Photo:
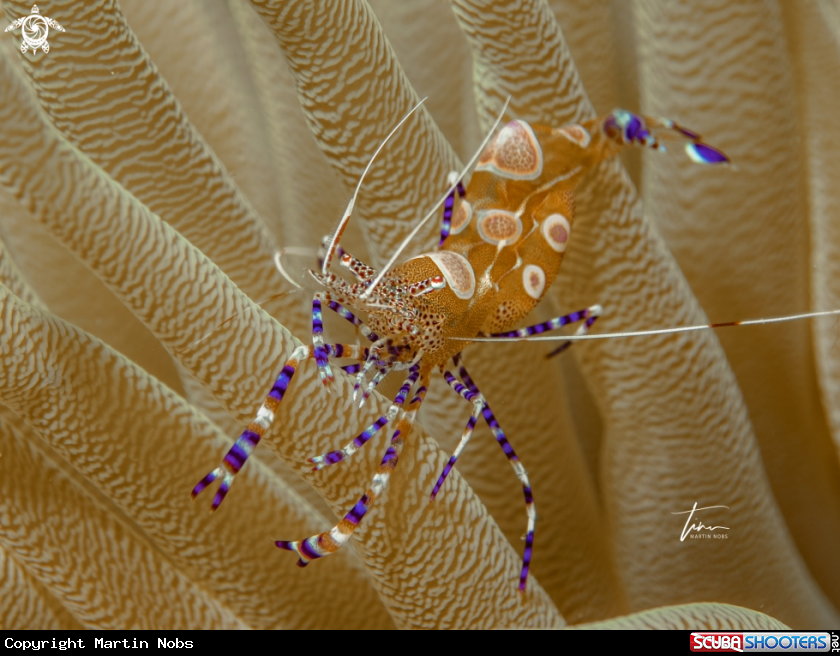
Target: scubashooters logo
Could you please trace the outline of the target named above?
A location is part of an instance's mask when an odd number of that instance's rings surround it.
[[[690,651],[695,652],[785,652],[790,653],[825,652],[834,651],[833,646],[836,642],[835,632],[781,632],[693,632],[690,636]]]
[[[37,5],[33,5],[30,15],[15,20],[4,30],[7,32],[21,27],[23,43],[21,45],[21,52],[25,54],[30,47],[34,54],[40,47],[45,54],[49,52],[50,46],[47,40],[50,27],[58,31],[65,32],[64,28],[56,21],[50,18],[40,15],[39,9]]]

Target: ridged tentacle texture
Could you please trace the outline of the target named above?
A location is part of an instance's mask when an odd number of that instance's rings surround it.
[[[554,364],[540,361],[544,349],[529,347],[512,350],[484,349],[469,354],[468,361],[479,385],[491,399],[518,398],[514,408],[501,404],[498,417],[503,426],[514,425],[520,427],[513,443],[529,470],[534,487],[548,488],[560,479],[560,487],[536,502],[541,521],[536,543],[534,572],[565,615],[575,622],[620,611],[620,594],[615,587],[592,487],[566,414],[540,396],[540,389],[547,384],[556,389],[562,385]],[[367,4],[342,1],[319,3],[315,11],[305,2],[255,2],[255,6],[273,30],[295,76],[302,107],[317,143],[335,171],[351,185],[359,177],[383,130],[375,126],[393,125],[418,101]],[[447,172],[462,166],[427,113],[395,136],[369,175],[370,183],[362,194],[362,228],[374,263],[381,264],[444,188]],[[461,470],[486,502],[514,545],[525,529],[524,507],[507,464],[487,429],[482,426]],[[454,418],[467,417],[469,408],[438,379],[427,403],[423,423],[437,439],[453,449],[458,433]],[[439,227],[435,221],[411,251],[430,250]],[[336,84],[346,60],[354,61],[352,83]],[[325,30],[332,34],[332,43],[318,42]],[[524,356],[531,364],[526,368],[519,366]],[[446,487],[441,498],[456,494]]]
[[[100,0],[94,3],[77,1],[55,4],[55,14],[76,24],[65,44],[64,56],[35,61],[21,58],[44,111],[62,134],[147,207],[162,217],[205,253],[246,292],[255,296],[275,294],[283,281],[272,278],[272,256],[276,248],[258,216],[205,141],[189,121],[172,92],[134,36],[114,0]],[[13,16],[27,9],[24,2],[4,2],[4,9]],[[248,253],[255,262],[251,266],[241,253]],[[77,69],[86,69],[87,75],[73,75]]]
[[[642,110],[657,116],[675,112],[685,124],[702,125],[736,162],[739,171],[699,175],[687,160],[679,162],[645,161],[646,215],[655,220],[707,314],[715,321],[806,312],[809,308],[807,196],[796,167],[801,147],[797,133],[813,122],[809,120],[797,127],[793,66],[778,45],[785,37],[780,8],[764,2],[705,3],[702,13],[664,1],[646,1],[639,4],[637,30],[664,37],[641,42],[639,51]],[[791,324],[779,330],[731,331],[719,337],[745,398],[771,486],[786,523],[810,571],[835,604],[840,606],[840,564],[831,545],[840,542],[840,468],[820,405],[810,337],[811,329],[836,331],[836,321]],[[727,48],[713,48],[726,31]],[[751,139],[739,139],[748,125]],[[812,502],[816,498],[825,500],[818,507]],[[668,190],[660,180],[668,177]],[[824,140],[819,149],[831,148]]]
[[[838,100],[840,65],[840,10],[837,5],[826,2],[809,2],[798,12],[783,4],[783,13],[793,56],[794,76],[798,84],[798,117],[802,124],[821,127],[805,131],[801,147],[807,160],[807,208],[809,212],[810,242],[812,264],[810,280],[810,298],[812,307],[836,307],[840,302],[840,192],[835,185],[840,164],[831,154],[840,143],[840,129],[829,119],[831,106]],[[815,357],[822,401],[833,437],[836,453],[840,456],[840,352],[834,322],[815,322],[813,328]],[[839,459],[828,459],[835,468]]]
[[[42,116],[4,59],[0,79],[4,98],[15,99],[4,106],[2,119],[19,128],[0,148],[0,182],[63,243],[98,274],[194,376],[204,383],[222,404],[243,421],[253,413],[253,399],[265,393],[260,381],[267,381],[298,342],[249,301],[208,258],[135,199],[67,141]],[[360,534],[359,550],[396,622],[406,626],[553,625],[562,619],[537,582],[532,581],[524,601],[515,590],[519,559],[462,478],[454,478],[455,488],[434,510],[428,504],[428,491],[447,458],[419,429],[401,459],[401,472],[385,500],[369,516]],[[327,451],[347,424],[363,424],[363,418],[352,402],[349,381],[341,378],[334,397],[328,398],[312,369],[302,371],[278,418],[284,434],[271,441],[279,454],[302,471],[305,456]],[[365,471],[347,466],[318,486],[336,513],[347,506],[365,482]],[[234,319],[198,345],[195,340],[213,330],[220,316]],[[415,591],[418,587],[445,601],[430,606]],[[360,461],[372,468],[376,453],[371,448]],[[380,396],[373,408],[382,413],[386,404]],[[182,325],[177,316],[192,315],[189,325]],[[489,551],[495,555],[490,559],[477,557]]]
[[[743,399],[716,336],[707,333],[644,340],[598,342],[576,351],[603,413],[605,426],[601,457],[602,487],[619,569],[631,607],[638,608],[709,598],[763,609],[791,624],[830,622],[837,615],[810,575],[786,529],[768,481]],[[604,325],[629,329],[657,324],[703,323],[706,319],[658,233],[644,217],[632,185],[614,161],[599,168],[578,197],[578,229],[554,292],[567,304],[578,308],[610,298]],[[546,4],[528,0],[502,6],[478,0],[456,0],[456,13],[474,46],[477,97],[489,98],[481,119],[488,124],[501,97],[513,95],[512,114],[544,124],[561,125],[593,114],[557,25]],[[701,552],[685,550],[679,541],[652,541],[652,534],[666,534],[672,522],[661,507],[690,508],[694,502],[712,506],[721,495],[729,500],[733,521],[751,533],[751,541],[720,542]],[[770,600],[771,590],[784,577],[787,597]],[[711,568],[729,574],[721,578],[707,576]]]
[[[726,631],[731,630],[758,631],[776,631],[790,629],[786,625],[762,613],[741,607],[724,604],[699,603],[687,605],[659,608],[601,622],[596,622],[568,628],[587,630],[639,630],[643,629],[706,630]]]
[[[356,613],[348,596],[336,595],[315,614],[308,611],[305,604],[311,579],[296,571],[291,579],[283,575],[279,559],[265,563],[262,558],[241,558],[242,553],[273,554],[271,539],[275,531],[311,532],[325,529],[326,523],[278,479],[258,463],[243,480],[241,512],[226,518],[224,530],[230,536],[217,541],[219,530],[216,518],[205,513],[196,514],[180,488],[184,477],[201,477],[201,465],[186,473],[183,466],[198,450],[209,459],[226,443],[223,435],[202,415],[189,407],[182,399],[102,343],[59,320],[33,309],[9,293],[4,296],[4,334],[24,333],[28,341],[13,346],[4,342],[4,376],[0,380],[3,400],[65,460],[134,523],[176,567],[251,626],[263,628],[281,627],[354,626]],[[325,588],[333,576],[355,578],[353,600],[377,607],[376,596],[352,553],[316,575]],[[9,366],[27,356],[28,366]],[[44,414],[43,409],[54,404],[56,412]]]
[[[433,505],[427,498],[470,409],[437,378],[385,496],[366,517],[350,549],[300,571],[271,541],[304,537],[326,528],[359,497],[381,456],[382,438],[348,462],[311,475],[305,458],[339,447],[388,404],[378,394],[359,412],[345,376],[327,393],[309,364],[298,373],[268,437],[213,516],[207,498],[188,503],[190,485],[217,464],[241,422],[249,421],[282,363],[308,333],[305,293],[255,304],[287,288],[270,261],[278,246],[315,247],[337,221],[364,166],[384,135],[424,94],[431,97],[393,139],[369,174],[343,245],[378,267],[444,190],[447,173],[469,157],[510,93],[510,116],[557,126],[620,106],[675,117],[733,156],[739,170],[700,168],[670,152],[622,156],[646,206],[617,161],[603,166],[587,179],[578,199],[575,229],[560,277],[534,321],[600,302],[607,308],[597,330],[654,327],[806,310],[840,307],[835,159],[839,19],[834,4],[809,0],[793,8],[772,1],[712,4],[702,12],[660,1],[464,0],[396,3],[379,0],[186,0],[179,2],[54,0],[41,10],[67,29],[50,35],[50,53],[14,53],[20,33],[0,38],[0,248],[0,627],[562,627],[568,621],[584,628],[795,628],[837,626],[838,567],[830,550],[840,530],[838,471],[840,363],[836,327],[831,321],[734,333],[580,344],[561,360],[543,361],[547,348],[524,344],[471,346],[466,361],[531,475],[539,517],[532,579],[524,600],[515,593],[525,516],[520,489],[488,431],[479,431]],[[694,504],[731,506],[715,523],[731,526],[726,540],[679,540],[685,511]],[[433,221],[405,256],[431,249],[438,229]],[[7,20],[30,13],[28,0],[2,0]],[[327,321],[331,341],[355,339],[344,326]],[[289,259],[294,275],[312,260]]]
[[[290,287],[273,271],[272,256],[277,249],[265,226],[209,146],[187,118],[175,96],[129,28],[115,0],[99,0],[95,2],[65,2],[54,11],[78,23],[66,45],[65,56],[37,63],[22,59],[44,110],[63,133],[111,176],[209,256],[254,300],[260,301]],[[207,403],[188,374],[183,382],[192,401],[222,421],[227,418],[213,403]],[[269,311],[279,310],[291,318],[296,297],[282,297],[265,304]],[[5,3],[7,12],[25,12],[24,2]],[[89,73],[80,77],[71,73],[81,67]],[[297,331],[306,324],[290,322],[290,328]],[[241,254],[250,253],[253,263]]]
[[[2,499],[3,547],[62,603],[79,624],[104,628],[182,628],[193,627],[246,628],[246,624],[176,568],[144,539],[122,524],[117,516],[103,508],[95,495],[85,494],[85,483],[76,472],[63,471],[66,465],[47,456],[36,437],[14,429],[4,420],[1,424],[3,457],[0,461]]]

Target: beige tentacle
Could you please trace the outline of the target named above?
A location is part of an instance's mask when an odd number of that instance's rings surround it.
[[[264,225],[219,160],[188,119],[166,83],[130,29],[115,0],[99,0],[93,3],[76,0],[55,7],[54,16],[59,22],[75,25],[65,36],[61,57],[46,58],[36,66],[23,56],[22,60],[43,108],[66,137],[149,208],[162,216],[208,256],[256,301],[284,289],[282,280],[274,271],[272,257],[277,248]],[[30,11],[22,0],[3,3],[8,17]],[[288,298],[273,302],[269,310],[294,307]],[[125,102],[125,98],[142,98],[146,102]],[[88,72],[84,75],[74,75],[80,68]],[[69,95],[76,101],[64,102]]]
[[[189,407],[180,397],[102,343],[61,320],[30,308],[0,287],[5,330],[0,331],[0,350],[14,353],[17,361],[0,375],[0,398],[41,435],[50,446],[125,514],[179,570],[253,628],[331,628],[388,627],[384,611],[359,618],[350,599],[373,609],[381,606],[360,565],[349,551],[338,563],[308,575],[286,568],[272,545],[278,531],[318,532],[328,522],[257,461],[243,474],[237,509],[214,517],[197,509],[189,500],[189,481],[200,477],[205,466],[224,449],[228,439],[202,415]],[[315,608],[310,596],[313,584],[326,592]]]
[[[44,304],[22,273],[13,259],[4,242],[0,239],[0,282],[9,289],[9,291],[18,297],[23,301],[35,307],[44,308]]]
[[[257,95],[243,48],[225,0],[184,0],[162,10],[160,5],[139,0],[120,0],[119,5],[131,29],[188,117],[190,122],[223,164],[230,176],[279,243],[282,235],[281,221],[285,213],[277,197],[277,180],[264,134],[264,126]]]
[[[604,621],[570,627],[570,629],[587,630],[641,630],[645,629],[662,630],[725,631],[779,631],[790,630],[787,625],[763,613],[734,605],[715,603],[697,603],[678,606],[662,607]]]
[[[639,41],[642,110],[653,115],[667,115],[701,130],[731,157],[739,169],[699,171],[686,157],[646,157],[644,194],[647,216],[655,221],[707,315],[714,321],[801,313],[809,310],[808,278],[810,269],[805,197],[799,175],[799,129],[824,135],[819,123],[806,120],[797,125],[793,72],[787,51],[778,46],[785,41],[783,16],[778,6],[758,1],[706,3],[700,13],[657,0],[646,0],[637,7],[637,32],[648,37]],[[728,331],[718,336],[744,395],[769,481],[787,526],[808,568],[836,607],[840,607],[840,566],[830,545],[840,542],[840,462],[825,459],[833,445],[823,414],[817,410],[818,391],[811,344],[811,330],[834,325],[832,321],[788,323],[784,328]]]
[[[639,608],[704,598],[758,606],[796,626],[828,625],[838,616],[810,576],[785,527],[766,477],[741,394],[716,338],[710,334],[643,341],[609,340],[576,352],[606,419],[602,459],[603,488],[619,571],[632,607]],[[600,167],[582,188],[578,200],[578,230],[552,294],[574,308],[597,301],[609,308],[604,320],[629,328],[650,325],[652,298],[668,324],[705,323],[705,318],[657,231],[642,216],[635,192],[615,162]],[[561,125],[593,114],[553,16],[543,2],[523,0],[500,15],[498,5],[480,0],[457,0],[453,5],[472,43],[477,74],[476,89],[483,121],[487,122],[501,95],[514,95],[513,113],[533,122]],[[722,549],[685,550],[669,512],[689,508],[695,500],[731,505],[734,519],[752,539],[726,543]],[[727,576],[708,577],[712,569]]]
[[[4,549],[0,546],[0,630],[75,630],[83,628],[54,596],[52,595],[34,578]]]
[[[277,171],[264,133],[266,129],[258,96],[264,89],[252,79],[244,48],[250,45],[248,39],[241,42],[228,6],[224,0],[193,0],[178,3],[165,12],[152,2],[120,2],[130,26],[197,131],[223,163],[230,175],[271,231],[277,243],[283,243],[282,237],[304,227],[307,235],[312,238],[311,213],[294,213],[287,203],[280,204],[279,190],[287,184],[283,171]],[[234,437],[241,429],[239,423],[210,396],[204,393],[200,382],[182,370],[182,384],[189,399],[227,433]],[[286,467],[266,447],[260,446],[256,454],[308,501],[322,512],[330,513],[315,489]],[[303,293],[291,297],[269,301],[265,306],[295,331],[308,329],[307,300]],[[258,258],[265,255],[263,251],[252,259],[249,251],[237,255],[246,264],[262,271],[262,290],[249,289],[252,300],[261,301],[280,291],[286,282],[272,270],[266,271]],[[339,208],[324,217],[329,223],[342,212]],[[304,123],[303,130],[311,148],[317,152]],[[315,198],[330,197],[322,188]],[[314,264],[314,257],[311,262],[295,260],[300,266]],[[261,21],[252,13],[252,24],[260,25]]]
[[[433,117],[436,125],[462,161],[468,161],[483,139],[472,96],[469,92],[472,76],[472,67],[469,47],[459,27],[449,11],[444,9],[438,0],[416,0],[407,3],[393,2],[386,0],[369,0],[370,5],[411,85],[420,97],[427,98],[423,105]],[[445,186],[445,179],[437,187]]]
[[[50,458],[38,439],[20,432],[4,419],[0,421],[0,514],[4,529],[0,537],[0,546],[12,555],[41,584],[62,600],[68,610],[83,626],[115,629],[138,628],[247,628],[243,622],[175,568],[136,531],[87,490],[83,479],[59,459]],[[13,360],[6,345],[3,355],[4,369],[11,368]],[[3,320],[8,320],[7,306],[3,306]]]
[[[348,188],[353,188],[375,149],[390,130],[419,100],[394,56],[389,44],[369,6],[362,0],[320,2],[314,5],[282,0],[259,0],[252,3],[274,33],[295,78],[301,103],[312,134],[334,170]],[[423,212],[444,190],[448,172],[459,168],[457,158],[425,108],[421,107],[409,123],[393,137],[370,171],[357,203],[362,226],[371,254],[371,264],[375,268],[385,262]],[[413,247],[417,253],[431,248],[439,226],[430,224]]]
[[[840,61],[840,14],[836,5],[823,2],[806,2],[797,12],[785,4],[781,5],[793,57],[794,75],[799,93],[798,116],[803,135],[803,155],[807,160],[811,265],[810,272],[811,308],[840,307],[840,229],[837,219],[840,208],[840,194],[835,184],[840,174],[840,164],[836,157],[836,150],[840,143],[840,132],[833,121],[832,108],[838,97],[838,65]],[[822,402],[832,433],[836,452],[840,459],[840,351],[838,347],[836,322],[827,320],[813,323],[814,354]]]
[[[353,184],[367,161],[359,158],[357,152],[371,152],[379,143],[370,131],[377,126],[393,125],[413,106],[416,97],[365,2],[342,3],[343,12],[326,2],[309,15],[297,3],[259,2],[254,4],[273,29],[296,77],[304,109],[319,145],[338,174]],[[539,459],[560,462],[568,485],[582,491],[579,505],[572,506],[553,494],[540,504],[541,521],[534,562],[536,576],[549,575],[548,592],[568,611],[579,617],[602,617],[619,611],[603,544],[599,544],[597,522],[593,523],[594,499],[585,469],[574,456],[564,456],[554,430],[565,423],[561,414],[534,391],[534,381],[551,374],[552,365],[538,361],[527,370],[520,369],[521,352],[481,350],[467,359],[485,382],[504,370],[510,378],[497,388],[517,399],[515,410],[503,413],[502,420],[516,448],[541,454]],[[359,206],[369,250],[383,260],[444,189],[447,171],[459,168],[459,162],[423,108],[417,118],[397,134],[380,156],[384,161],[373,166],[368,190],[363,189]],[[482,431],[481,456],[472,461],[469,453],[460,463],[470,480],[475,481],[491,504],[492,513],[516,546],[526,523],[516,488],[505,489],[498,481],[508,479],[507,464],[488,434]],[[433,387],[431,401],[421,420],[442,442],[459,435],[456,418],[465,412],[463,402],[438,384]],[[328,46],[317,41],[327,31],[342,49],[359,55],[365,66],[353,63],[353,85],[337,85],[324,95],[324,81],[345,75],[343,69],[356,55],[337,60]],[[534,481],[548,482],[558,473],[538,464]],[[565,574],[573,562],[584,575],[571,581]],[[354,23],[344,26],[344,11],[353,16]],[[430,243],[418,237],[417,249]],[[365,45],[372,41],[378,45],[372,50]],[[437,24],[446,17],[435,14]],[[341,113],[329,108],[342,107]]]
[[[229,324],[192,349],[176,355],[179,362],[202,381],[241,422],[251,418],[254,403],[298,343],[283,328],[254,306],[204,255],[124,191],[67,142],[49,124],[42,121],[0,59],[0,92],[15,101],[0,107],[1,117],[20,127],[0,144],[0,183],[15,194],[64,243],[98,273],[174,355],[214,328],[219,316],[236,316]],[[437,626],[554,625],[562,620],[544,591],[533,580],[523,603],[515,587],[520,561],[479,501],[460,478],[445,507],[446,523],[429,509],[428,492],[446,456],[419,430],[402,455],[401,475],[359,533],[358,550],[399,626]],[[327,397],[314,371],[304,368],[280,411],[271,445],[300,472],[306,456],[327,451],[350,424],[361,425],[365,419],[352,404],[352,385],[343,375],[336,383],[337,396]],[[317,482],[333,509],[344,508],[363,485],[365,469],[347,467]],[[439,591],[434,604],[416,594],[416,588]],[[377,395],[373,408],[382,413],[388,401]],[[476,558],[490,552],[494,558]],[[364,455],[375,458],[375,449]]]
[[[177,391],[182,390],[179,376],[172,360],[156,339],[92,273],[58,242],[5,190],[0,189],[0,234],[21,271],[33,290],[51,311],[99,337]],[[10,72],[25,79],[25,74],[11,43],[0,39],[0,51],[10,65]],[[23,82],[23,87],[29,91],[29,85]]]
[[[183,393],[181,380],[171,357],[155,338],[91,271],[63,246],[24,208],[4,190],[0,190],[0,231],[23,274],[46,306],[54,313],[95,335],[140,365],[148,372],[178,392]]]
[[[229,4],[253,77],[266,128],[265,138],[270,148],[277,176],[274,184],[282,203],[284,244],[318,249],[321,237],[333,230],[344,210],[351,191],[333,171],[312,135],[297,96],[294,78],[274,35],[247,0],[231,0]],[[367,261],[367,251],[358,226],[352,223],[343,243],[356,257]],[[314,262],[298,258],[291,260],[293,273],[299,273],[303,267],[314,267]]]
[[[128,26],[118,4],[113,0],[99,0],[94,3],[75,1],[64,3],[53,12],[60,23],[75,25],[59,56],[34,65],[25,57],[20,57],[43,108],[63,134],[111,176],[209,256],[254,300],[266,299],[288,287],[274,269],[271,259],[277,248],[268,231],[217,156],[187,118],[179,102]],[[307,324],[296,308],[301,307],[294,295],[271,300],[267,305],[268,312],[284,312],[286,323],[299,330]],[[187,396],[200,407],[205,403],[198,387],[188,374],[181,372]],[[29,12],[22,2],[3,3],[8,17]],[[224,425],[228,417],[210,401],[203,410]],[[75,102],[64,102],[69,93]]]

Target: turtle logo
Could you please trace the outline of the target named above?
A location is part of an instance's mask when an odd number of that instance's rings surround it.
[[[62,32],[66,31],[58,22],[50,18],[40,15],[38,5],[33,5],[30,15],[15,20],[4,30],[7,32],[20,27],[22,28],[22,34],[23,42],[21,45],[21,52],[26,53],[28,48],[32,49],[34,54],[40,47],[44,53],[48,53],[50,48],[47,38],[50,27]]]

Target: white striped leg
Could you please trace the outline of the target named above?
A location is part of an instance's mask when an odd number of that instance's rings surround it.
[[[215,511],[223,501],[236,475],[240,471],[258,443],[271,426],[277,409],[284,396],[293,377],[302,361],[314,356],[314,348],[309,346],[299,346],[285,364],[254,419],[236,441],[225,456],[222,464],[203,478],[193,489],[191,495],[194,500],[205,489],[220,477],[222,481],[211,505],[211,510]]]
[[[467,423],[459,443],[443,470],[436,483],[430,496],[430,503],[434,500],[449,474],[454,467],[459,457],[467,445],[473,434],[477,422],[485,406],[485,400],[481,394],[475,394],[459,383],[449,371],[445,371],[444,374],[446,380],[449,385],[466,400],[473,402],[473,411]]]
[[[377,340],[370,348],[370,352],[367,360],[356,376],[353,399],[358,400],[361,387],[370,371],[376,368],[380,369],[369,386],[363,392],[359,407],[362,407],[373,390],[389,371],[399,364],[398,360],[400,352],[404,349],[408,338],[404,336],[399,338],[387,337]],[[381,370],[385,370],[384,375]]]
[[[331,369],[325,343],[323,337],[322,306],[322,300],[327,300],[327,294],[323,293],[319,293],[314,296],[312,306],[312,343],[314,347],[314,355],[322,383],[329,388],[332,382],[334,382],[334,376]]]
[[[390,367],[381,368],[371,380],[363,391],[361,399],[359,403],[360,408],[364,406],[368,399],[379,384],[391,371]]]
[[[496,338],[522,338],[541,334],[548,331],[555,330],[570,324],[584,321],[583,325],[578,328],[575,335],[587,334],[592,325],[603,312],[603,307],[598,304],[591,307],[516,330],[491,334],[490,336]],[[559,354],[569,347],[572,342],[563,342],[555,349],[548,353],[546,357],[551,357]]]
[[[420,371],[420,385],[406,412],[398,424],[391,439],[390,444],[373,479],[371,486],[341,521],[329,531],[298,541],[278,541],[274,544],[279,548],[295,552],[299,557],[298,566],[302,567],[307,565],[309,561],[329,555],[343,546],[360,524],[365,515],[386,486],[397,464],[405,441],[409,437],[418,410],[424,399],[430,379],[431,369],[427,367]]]
[[[385,415],[380,417],[353,440],[339,451],[332,451],[323,455],[311,457],[309,461],[315,465],[311,471],[317,471],[348,458],[365,445],[370,439],[390,422],[395,419],[399,410],[403,405],[405,400],[419,375],[419,365],[411,367],[410,373]]]
[[[485,401],[482,413],[486,422],[509,461],[517,477],[522,485],[526,505],[527,527],[525,537],[525,545],[518,589],[521,594],[525,592],[533,549],[535,530],[535,525],[537,517],[529,478],[525,469],[498,423],[490,407]],[[462,363],[458,372],[470,392],[480,395],[480,392],[463,365]],[[457,364],[460,360],[460,355],[452,359]]]
[[[259,442],[269,429],[273,421],[277,410],[299,366],[304,360],[315,357],[315,347],[303,345],[297,348],[281,370],[264,402],[258,411],[255,419],[250,423],[225,456],[221,465],[205,476],[193,489],[191,495],[194,499],[213,482],[221,477],[221,483],[212,503],[211,510],[215,511],[223,501],[236,475],[241,469]],[[324,347],[328,356],[362,359],[367,350],[357,345],[331,344]]]

